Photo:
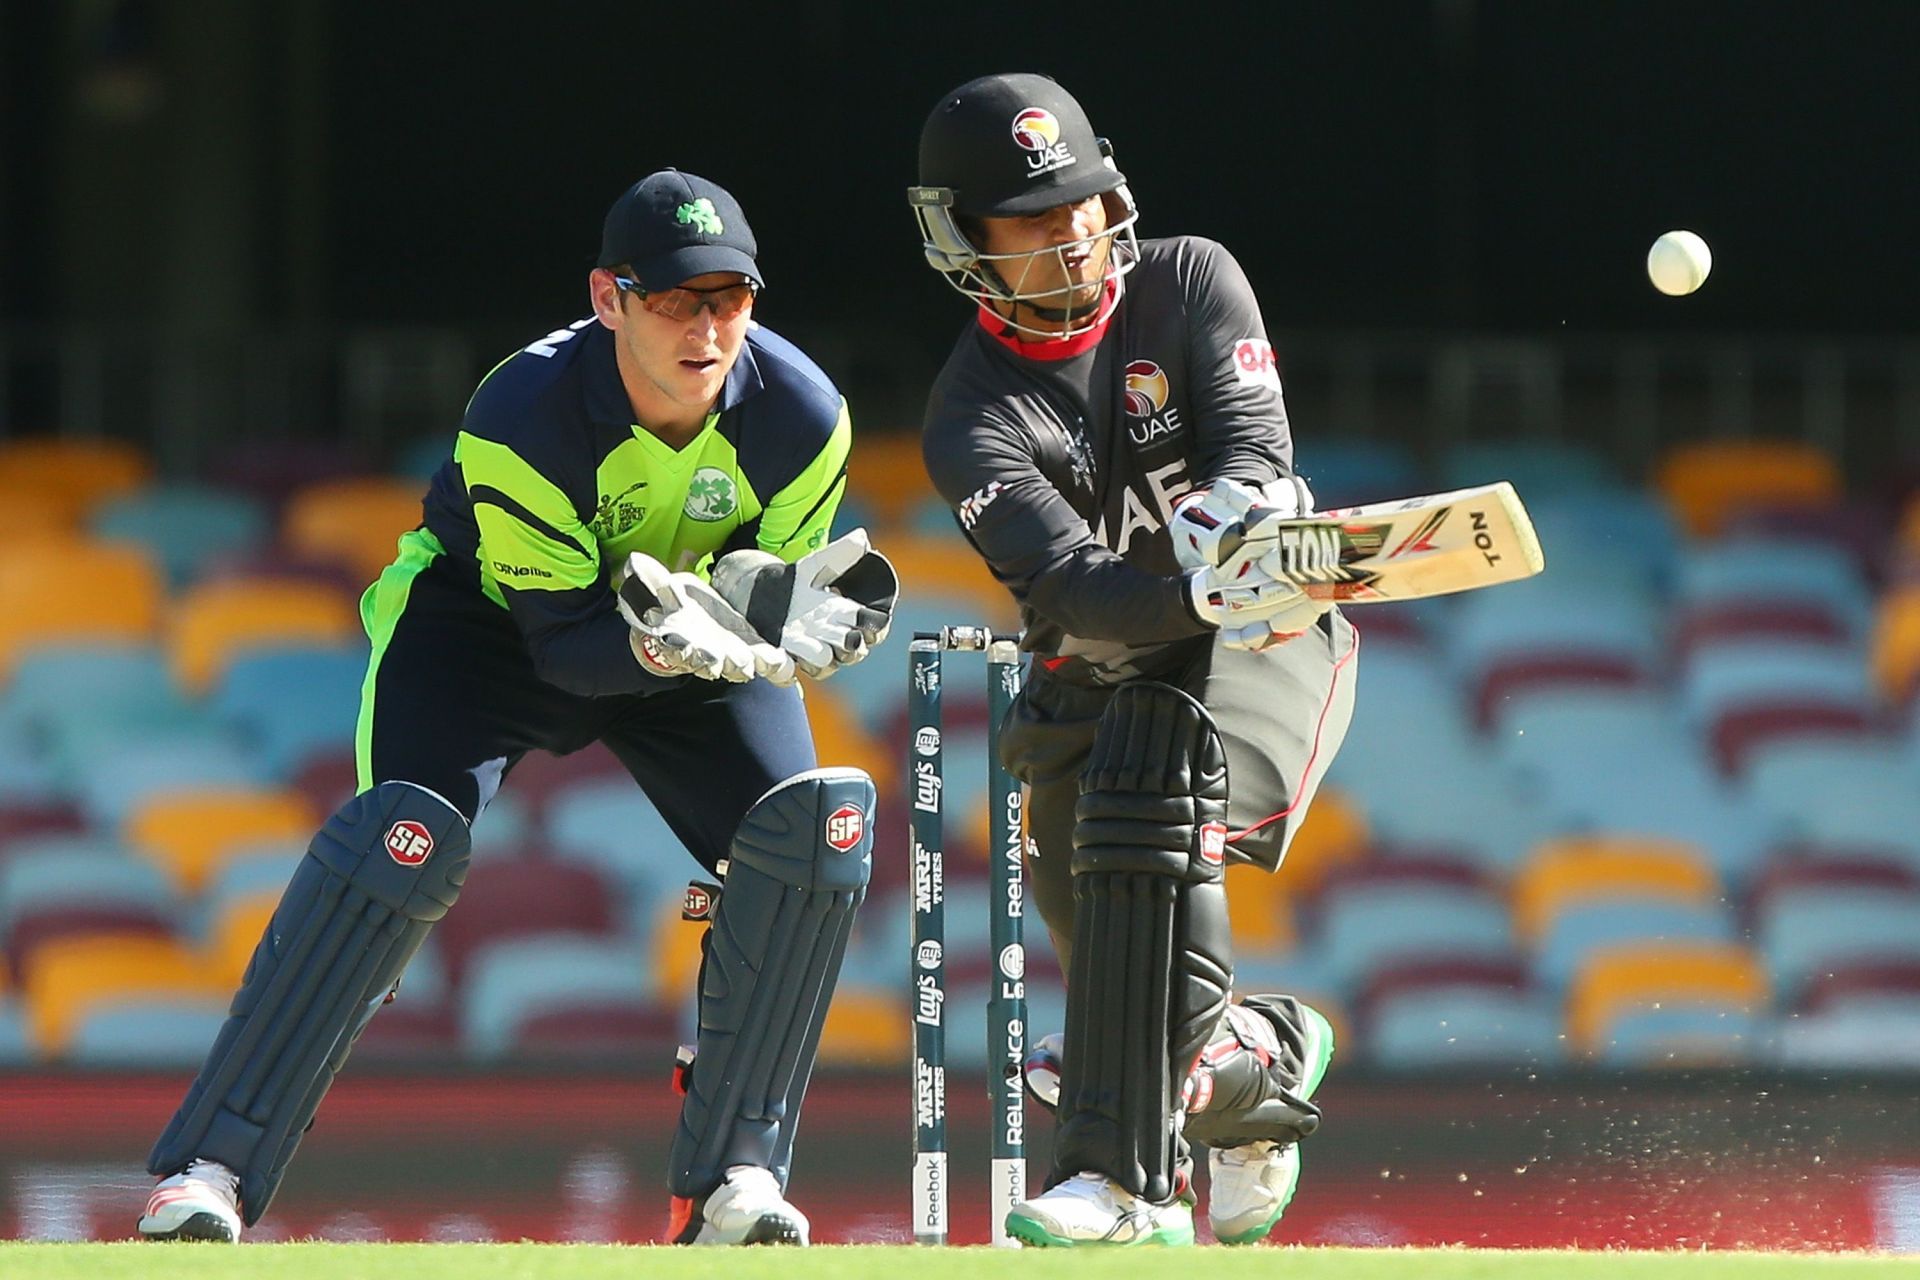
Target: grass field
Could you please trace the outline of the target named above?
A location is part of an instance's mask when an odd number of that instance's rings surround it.
[[[1257,1276],[1301,1280],[1499,1280],[1539,1277],[1602,1280],[1777,1280],[1801,1276],[1920,1276],[1920,1258],[1850,1255],[1291,1248],[1221,1249],[1170,1256],[1165,1251],[1028,1252],[1019,1257],[986,1248],[928,1249],[881,1246],[822,1247],[809,1250],[692,1250],[655,1246],[503,1244],[263,1244],[243,1247],[0,1243],[0,1276],[8,1280],[123,1280],[135,1277],[272,1280],[587,1280],[693,1280],[712,1276],[716,1280],[892,1280],[909,1268],[915,1280],[969,1280],[1010,1275],[1098,1280],[1163,1280],[1175,1266],[1192,1266],[1203,1256],[1207,1280]]]

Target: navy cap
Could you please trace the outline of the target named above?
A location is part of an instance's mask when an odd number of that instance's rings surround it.
[[[725,189],[707,179],[667,168],[645,177],[616,200],[606,216],[598,265],[607,268],[630,263],[639,282],[647,290],[667,290],[706,272],[740,272],[762,287],[765,282],[755,260],[758,245],[738,203]]]
[[[1060,84],[1043,75],[1019,73],[982,76],[944,95],[924,124],[919,146],[919,181],[922,186],[953,189],[955,213],[982,216],[1015,216],[1035,213],[1119,188],[1125,178],[1110,164],[1084,110]]]

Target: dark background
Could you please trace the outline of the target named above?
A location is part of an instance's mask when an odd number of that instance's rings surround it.
[[[965,311],[921,260],[903,189],[913,180],[919,124],[942,91],[988,70],[1054,73],[1112,138],[1142,210],[1142,234],[1200,233],[1225,241],[1248,268],[1276,334],[1390,331],[1580,339],[1582,335],[1826,334],[1880,340],[1917,331],[1920,2],[1865,0],[1809,5],[1757,0],[1346,0],[1336,3],[1093,5],[445,3],[300,0],[7,0],[0,5],[1,323],[16,333],[151,327],[168,337],[424,326],[464,331],[490,357],[580,313],[603,210],[622,188],[652,168],[675,164],[723,182],[753,219],[770,283],[760,318],[805,344],[849,391],[869,427],[907,423]],[[1668,300],[1647,284],[1643,255],[1656,234],[1678,226],[1699,231],[1715,251],[1714,277],[1698,295]]]

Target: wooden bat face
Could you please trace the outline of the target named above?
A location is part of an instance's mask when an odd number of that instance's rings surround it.
[[[1405,600],[1475,589],[1529,577],[1544,569],[1544,558],[1531,522],[1513,486],[1505,481],[1486,486],[1329,511],[1303,517],[1263,519],[1251,512],[1241,540],[1222,552],[1271,544],[1259,561],[1260,569],[1298,584],[1308,595],[1345,604]]]

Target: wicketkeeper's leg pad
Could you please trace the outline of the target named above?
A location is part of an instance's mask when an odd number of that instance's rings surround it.
[[[355,797],[326,821],[300,862],[243,976],[227,1019],[179,1110],[149,1156],[148,1170],[159,1177],[177,1173],[196,1157],[217,1160],[239,1173],[242,1216],[250,1226],[267,1210],[287,1164],[360,1031],[389,994],[431,928],[454,903],[469,870],[470,837],[466,820],[452,805],[425,788],[389,781]]]
[[[678,1197],[702,1198],[721,1184],[729,1167],[742,1164],[768,1168],[785,1187],[800,1108],[853,920],[870,878],[875,789],[867,773],[850,767],[805,771],[777,785],[749,809],[731,846],[724,883],[702,967],[697,1053],[685,1078],[687,1091],[670,1156],[670,1188]]]
[[[1181,1086],[1224,1012],[1232,984],[1231,946],[1223,878],[1227,773],[1224,745],[1204,705],[1172,686],[1140,681],[1121,688],[1102,715],[1076,804],[1073,860],[1075,915],[1055,1164],[1056,1178],[1086,1171],[1102,1172],[1136,1195],[1163,1204],[1183,1190],[1187,1152],[1178,1130]]]

